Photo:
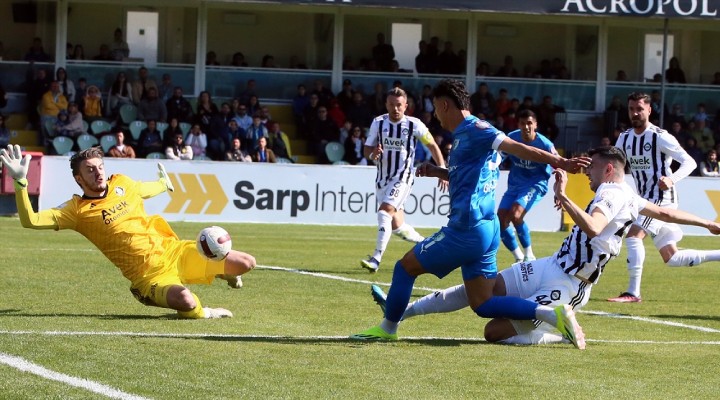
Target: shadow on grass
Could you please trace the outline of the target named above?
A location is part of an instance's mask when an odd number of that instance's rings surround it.
[[[146,320],[169,319],[178,319],[177,314],[159,315],[118,314],[99,314],[63,313],[28,313],[18,309],[6,309],[4,310],[0,310],[0,317],[6,316],[9,317],[24,317],[47,318],[57,317],[60,318],[95,318],[105,320]]]
[[[660,314],[655,315],[651,315],[648,317],[667,319],[693,320],[706,321],[720,321],[720,316],[698,315],[678,315]]]
[[[285,344],[350,344],[359,347],[371,345],[401,344],[413,344],[427,346],[450,347],[455,347],[463,345],[485,345],[490,343],[480,339],[466,339],[460,338],[456,339],[446,338],[402,338],[398,341],[371,341],[367,342],[363,341],[353,340],[346,337],[293,337],[271,336],[258,336],[254,335],[248,336],[237,336],[210,335],[191,339],[199,339],[224,342],[255,342]]]

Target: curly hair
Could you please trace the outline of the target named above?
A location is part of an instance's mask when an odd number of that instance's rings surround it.
[[[452,100],[456,107],[461,110],[470,110],[470,96],[465,87],[464,83],[460,80],[444,79],[437,84],[433,90],[433,97],[437,98],[442,97],[446,97]]]

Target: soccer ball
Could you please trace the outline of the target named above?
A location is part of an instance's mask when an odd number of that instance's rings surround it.
[[[228,232],[223,228],[216,226],[211,226],[201,230],[197,238],[196,244],[198,252],[207,259],[214,261],[220,261],[226,258],[232,247],[232,241]]]

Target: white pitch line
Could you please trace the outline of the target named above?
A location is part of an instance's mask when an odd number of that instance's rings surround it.
[[[4,353],[0,353],[0,363],[10,366],[24,372],[28,372],[49,380],[57,381],[63,383],[93,392],[113,399],[130,400],[146,400],[147,398],[123,392],[109,386],[85,379],[75,377],[47,369],[39,365],[19,357],[10,355]]]
[[[54,336],[96,336],[119,337],[145,337],[186,339],[193,338],[204,339],[202,338],[214,339],[218,338],[243,340],[248,339],[283,340],[320,340],[344,342],[351,342],[348,336],[328,335],[305,336],[269,335],[247,334],[229,334],[191,333],[183,334],[173,333],[106,331],[107,332],[85,331],[0,331],[0,335],[31,335]],[[663,341],[641,340],[611,340],[587,339],[588,342],[605,343],[640,344],[697,345],[720,345],[720,341]],[[445,337],[425,336],[421,337],[409,336],[403,336],[402,341],[446,341],[486,343],[486,339],[474,337]]]
[[[653,319],[644,317],[588,310],[578,310],[577,313],[600,316],[611,318],[628,319],[662,325],[671,326],[711,333],[720,333],[720,330],[699,326],[691,325],[669,321]],[[283,267],[259,265],[255,268],[295,273],[348,282],[368,284],[375,284],[381,286],[389,287],[390,283],[384,283],[350,278],[322,273],[318,273]],[[428,288],[426,287],[414,287],[414,289],[422,290],[430,292],[438,291],[443,289]]]

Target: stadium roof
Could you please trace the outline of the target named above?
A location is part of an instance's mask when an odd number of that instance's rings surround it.
[[[412,9],[433,9],[484,12],[560,15],[579,15],[617,17],[622,16],[672,18],[689,18],[720,19],[720,0],[251,0],[246,2],[338,6],[351,6]]]

